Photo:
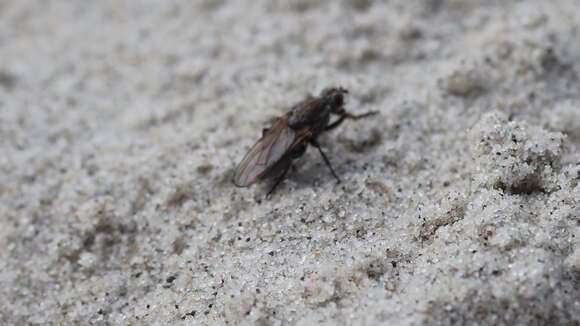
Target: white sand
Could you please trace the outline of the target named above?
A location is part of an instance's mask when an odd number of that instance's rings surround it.
[[[345,1],[118,1],[59,1],[7,0],[0,2],[0,325],[316,325],[578,325],[580,318],[580,3],[574,0],[482,1],[439,0]],[[317,152],[311,148],[269,201],[262,200],[270,184],[237,189],[230,182],[233,167],[258,138],[264,123],[306,96],[334,84],[350,89],[347,108],[355,114],[378,109],[380,117],[347,123],[320,139],[343,182],[337,185]]]

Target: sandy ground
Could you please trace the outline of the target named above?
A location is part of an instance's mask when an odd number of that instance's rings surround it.
[[[345,1],[118,1],[63,1],[3,0],[0,7],[0,325],[472,325],[576,325],[580,324],[580,2],[576,0],[482,1],[439,0]],[[261,133],[264,124],[310,94],[329,86],[343,86],[350,91],[347,108],[355,114],[377,109],[381,113],[371,119],[349,122],[319,139],[343,182],[337,185],[316,150],[310,148],[269,201],[263,199],[271,183],[238,189],[231,184],[232,170]]]

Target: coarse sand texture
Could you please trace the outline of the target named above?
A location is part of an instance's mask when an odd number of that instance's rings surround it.
[[[139,0],[66,1],[0,0],[0,325],[580,325],[580,2],[576,0],[285,0]],[[338,184],[314,146],[293,164],[288,174],[270,198],[265,200],[271,181],[240,189],[231,184],[235,167],[273,118],[283,115],[294,104],[331,86],[347,88],[345,109],[355,115],[378,110],[378,115],[345,123],[317,139],[342,182]]]

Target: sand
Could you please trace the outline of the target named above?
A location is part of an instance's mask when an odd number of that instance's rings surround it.
[[[9,1],[0,2],[0,325],[480,325],[576,325],[580,324],[580,3],[574,0],[482,1],[437,0],[349,1],[144,1]],[[377,109],[378,117],[348,122],[319,138],[342,182],[338,185],[314,147],[308,150],[269,200],[264,199],[271,182],[238,189],[231,184],[232,171],[271,119],[286,112],[294,103],[331,85],[349,89],[346,108],[356,114]]]

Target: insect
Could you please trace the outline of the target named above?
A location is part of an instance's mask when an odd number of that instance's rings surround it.
[[[302,156],[309,145],[316,147],[333,176],[340,182],[340,178],[335,172],[328,158],[321,148],[317,139],[320,134],[338,127],[346,119],[358,120],[378,113],[374,111],[359,115],[354,115],[344,110],[344,96],[349,92],[345,89],[332,87],[322,91],[319,97],[310,97],[296,104],[284,115],[275,119],[270,128],[263,129],[262,136],[248,152],[236,168],[234,173],[233,182],[237,187],[246,187],[264,179],[277,178],[266,197],[272,193],[284,178],[291,165],[292,161]],[[330,114],[339,116],[334,122],[330,123]]]

